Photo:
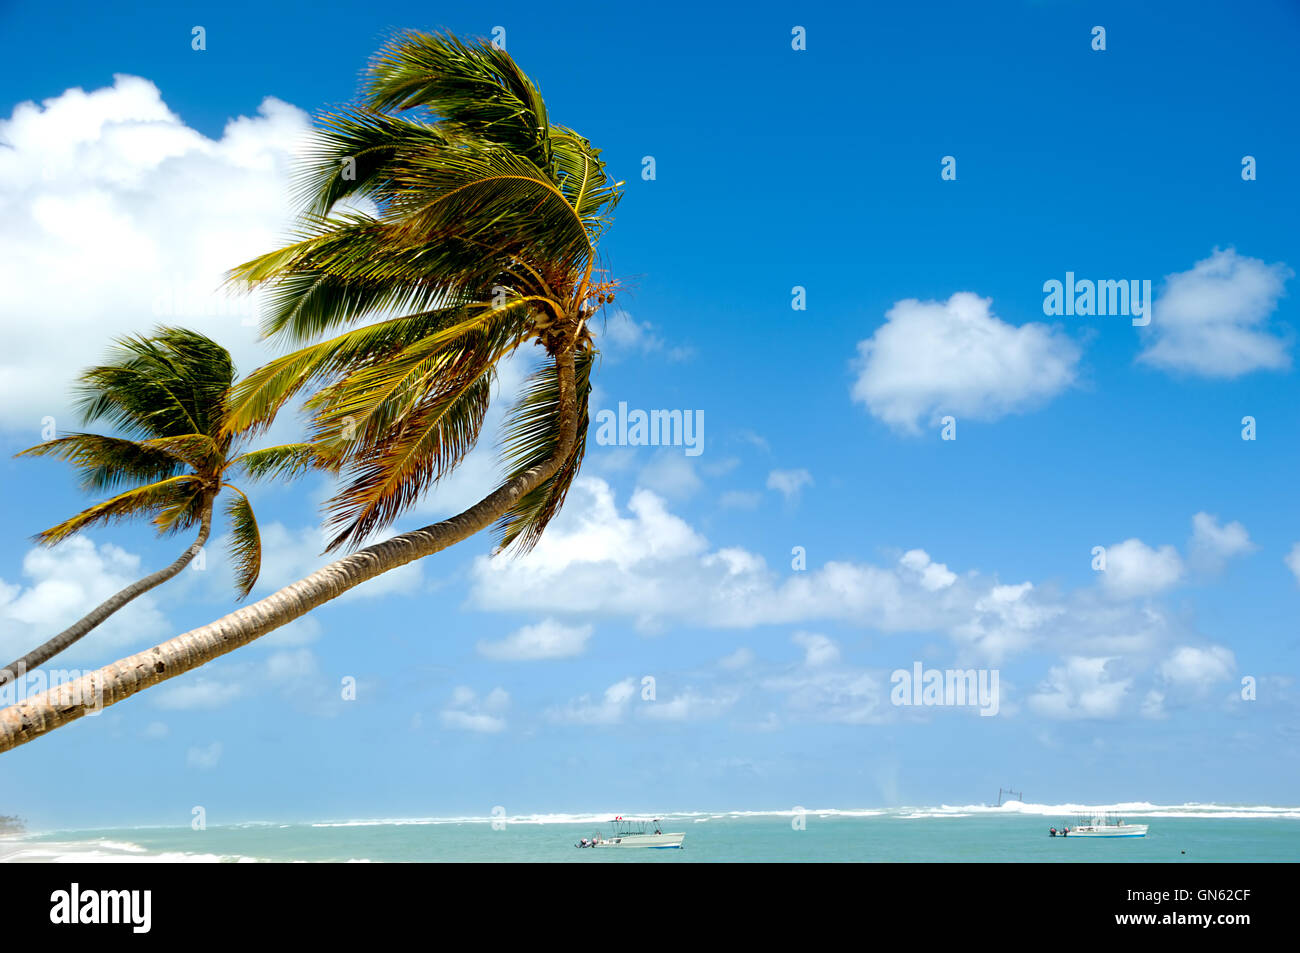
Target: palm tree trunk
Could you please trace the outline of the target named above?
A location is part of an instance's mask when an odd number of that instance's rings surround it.
[[[176,576],[189,564],[202,548],[210,534],[213,511],[213,498],[209,496],[203,509],[199,532],[193,544],[170,565],[135,582],[118,592],[71,626],[19,659],[12,662],[0,671],[0,686],[22,677],[29,671],[62,652],[78,641],[134,599]]]
[[[376,576],[454,545],[496,522],[519,499],[550,478],[566,460],[576,441],[577,415],[573,350],[569,349],[557,355],[560,401],[560,435],[553,453],[545,462],[523,473],[457,516],[364,548],[329,565],[259,601],[145,651],[123,659],[0,711],[0,752],[19,746],[85,715],[121,701],[149,687],[193,669],[269,633]]]

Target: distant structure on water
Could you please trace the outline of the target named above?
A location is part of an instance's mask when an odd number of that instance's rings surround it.
[[[1003,798],[1005,793],[1007,797],[1007,801],[1014,800],[1023,802],[1023,796],[1021,792],[1015,792],[1009,788],[1005,789],[999,788],[999,793],[997,802],[994,807],[1000,807],[1004,802]]]

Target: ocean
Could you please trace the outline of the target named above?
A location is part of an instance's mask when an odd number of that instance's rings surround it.
[[[505,818],[465,817],[343,820],[289,823],[261,821],[206,828],[149,826],[92,830],[55,830],[0,837],[0,862],[487,862],[663,863],[809,861],[846,862],[1227,862],[1300,860],[1300,807],[1197,805],[1161,806],[1143,802],[1100,806],[1010,803],[997,808],[982,805],[850,810],[684,812],[634,815],[639,818],[661,817],[663,831],[686,832],[683,850],[579,850],[573,845],[598,829],[606,829],[613,814],[552,814]],[[1076,814],[1112,810],[1130,822],[1150,825],[1146,838],[1120,839],[1050,838],[1048,827],[1074,824]]]

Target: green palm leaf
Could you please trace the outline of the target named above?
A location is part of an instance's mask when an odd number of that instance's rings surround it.
[[[312,469],[329,469],[334,465],[322,456],[319,447],[312,443],[293,443],[264,448],[247,452],[231,460],[226,467],[227,472],[238,468],[254,479],[278,478],[292,479]]]
[[[190,475],[180,475],[126,491],[85,510],[73,517],[38,534],[35,539],[44,545],[53,545],[74,534],[94,525],[101,525],[145,515],[153,515],[161,531],[169,531],[194,525],[193,514],[193,502],[202,496],[203,484],[200,478]]]
[[[244,493],[230,484],[222,484],[235,493],[226,504],[226,514],[231,524],[231,534],[230,553],[236,576],[236,586],[241,600],[250,593],[260,574],[261,564],[261,549],[260,532],[250,502]]]
[[[17,456],[47,456],[70,462],[80,472],[82,488],[91,491],[107,491],[126,484],[152,483],[182,473],[186,462],[163,449],[150,447],[134,441],[86,433],[73,433],[18,452]]]
[[[589,419],[590,373],[594,355],[588,350],[575,358],[575,386],[578,410],[577,437],[570,455],[552,477],[524,496],[498,521],[499,549],[503,550],[514,544],[516,553],[526,553],[535,546],[546,526],[560,509],[583,460]],[[558,446],[560,390],[557,367],[552,359],[527,379],[520,401],[511,409],[503,439],[502,458],[507,470],[506,483],[548,459]]]
[[[398,36],[377,54],[370,67],[366,106],[377,112],[423,108],[469,136],[498,143],[542,168],[549,168],[551,157],[547,111],[539,90],[506,52],[483,41],[467,44],[450,35],[408,32]]]

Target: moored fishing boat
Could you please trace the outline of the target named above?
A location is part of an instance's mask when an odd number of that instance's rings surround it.
[[[1084,837],[1144,837],[1148,830],[1148,825],[1140,824],[1135,825],[1129,824],[1122,818],[1110,813],[1079,816],[1073,826],[1064,827],[1059,831],[1054,827],[1049,830],[1049,836]]]
[[[612,820],[610,833],[597,832],[590,838],[583,838],[577,847],[679,849],[683,847],[684,833],[662,832],[661,820],[635,821],[617,817]]]

